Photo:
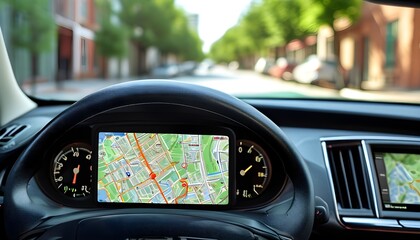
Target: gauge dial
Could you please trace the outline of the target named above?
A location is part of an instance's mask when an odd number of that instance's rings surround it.
[[[54,186],[65,195],[74,198],[84,197],[90,195],[92,180],[92,162],[91,164],[92,151],[90,146],[82,143],[74,143],[64,147],[57,155],[54,160],[52,168],[52,177]]]
[[[269,180],[270,174],[268,163],[268,158],[266,154],[262,148],[258,145],[250,141],[241,140],[237,142],[236,163],[236,170],[237,168],[236,177],[237,181],[236,182],[236,194],[238,198],[246,198],[246,199],[258,197],[266,188]]]

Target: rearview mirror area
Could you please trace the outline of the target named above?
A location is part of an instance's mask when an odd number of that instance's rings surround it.
[[[366,0],[366,1],[379,4],[391,5],[405,7],[409,7],[420,8],[420,1],[416,0]]]

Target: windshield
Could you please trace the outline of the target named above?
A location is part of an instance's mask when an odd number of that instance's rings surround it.
[[[375,4],[358,0],[336,0],[332,1],[316,0],[199,0],[55,0],[0,0],[0,26],[18,84],[27,94],[41,99],[76,100],[107,86],[121,82],[146,79],[167,79],[203,85],[245,98],[295,98],[386,101],[420,103],[420,10]]]

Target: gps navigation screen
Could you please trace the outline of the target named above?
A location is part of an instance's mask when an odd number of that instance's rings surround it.
[[[229,137],[221,135],[205,135],[191,134],[159,133],[109,132],[99,132],[98,139],[97,202],[128,203],[182,204],[225,205],[229,204]]]
[[[375,160],[379,181],[384,208],[390,210],[416,210],[420,204],[420,154],[404,153],[375,153]]]

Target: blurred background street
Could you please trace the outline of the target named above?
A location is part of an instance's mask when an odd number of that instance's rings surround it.
[[[387,101],[391,100],[400,101],[420,102],[420,91],[404,92],[393,91],[389,92],[362,91],[348,88],[344,88],[340,90],[326,88],[322,86],[313,85],[284,80],[250,70],[231,69],[226,66],[218,65],[210,69],[199,67],[188,74],[180,74],[169,78],[165,77],[159,77],[171,81],[180,81],[210,87],[239,97],[254,98],[324,98],[381,101]],[[145,75],[140,77],[100,79],[66,80],[60,83],[54,82],[42,82],[38,83],[33,86],[28,84],[23,86],[24,91],[39,98],[46,99],[67,100],[72,99],[77,100],[91,93],[111,85],[128,81],[152,79],[157,79],[158,77],[149,75]]]
[[[269,0],[255,1],[250,0],[234,1],[213,0],[207,2],[203,9],[203,3],[193,0],[132,1],[120,0],[39,0],[35,9],[31,1],[0,0],[0,26],[17,83],[29,94],[42,99],[77,100],[88,94],[112,84],[139,79],[167,79],[209,86],[240,97],[261,98],[295,98],[340,99],[413,103],[420,103],[420,69],[418,65],[420,30],[420,12],[413,9],[377,5],[359,0],[337,1],[273,1]],[[321,11],[302,11],[314,7]],[[377,13],[378,18],[372,18],[370,12]],[[325,17],[317,15],[324,12]],[[31,18],[30,22],[21,20]]]

